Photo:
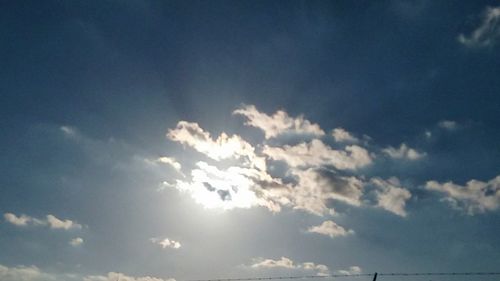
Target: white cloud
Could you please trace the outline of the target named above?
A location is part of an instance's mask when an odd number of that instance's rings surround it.
[[[306,262],[297,264],[292,260],[286,257],[282,257],[278,260],[258,258],[254,259],[251,268],[283,268],[288,269],[299,270],[314,271],[317,275],[322,276],[329,274],[329,270],[327,266],[322,264],[316,264],[312,262]]]
[[[402,143],[399,148],[395,148],[390,146],[389,147],[382,150],[382,152],[383,152],[392,158],[396,159],[400,159],[417,160],[422,158],[427,155],[426,154],[425,152],[419,152],[414,149],[409,147],[404,143]]]
[[[5,281],[43,281],[56,280],[54,277],[41,271],[38,267],[34,266],[25,266],[21,265],[13,267],[4,266],[0,264],[0,280]]]
[[[370,182],[379,188],[375,191],[377,199],[377,206],[382,208],[395,214],[403,217],[407,217],[407,213],[405,209],[406,201],[411,198],[411,193],[406,189],[402,187],[398,179],[393,177],[387,180],[384,180],[380,178],[372,178]]]
[[[448,120],[443,120],[439,122],[438,121],[438,126],[443,129],[450,130],[450,131],[454,130],[458,128],[458,123],[454,121]]]
[[[307,231],[312,233],[316,233],[328,236],[332,238],[340,236],[346,236],[351,234],[355,234],[353,230],[347,230],[341,226],[330,220],[326,221],[324,221],[321,225],[310,227]]]
[[[28,223],[32,221],[32,218],[23,214],[19,216],[14,215],[16,214],[9,213],[5,213],[4,216],[5,221],[18,226],[24,226],[28,225]]]
[[[121,273],[113,272],[109,272],[106,276],[102,275],[83,275],[71,273],[51,273],[45,272],[33,265],[29,266],[20,265],[12,267],[8,267],[0,264],[0,280],[3,281],[72,281],[118,281],[116,280],[125,281],[176,281],[172,278],[160,278],[147,276],[141,277],[134,277]]]
[[[72,246],[76,247],[82,244],[83,244],[84,240],[80,237],[77,237],[75,238],[71,240],[70,240],[69,244]]]
[[[50,214],[46,216],[46,220],[50,228],[55,229],[63,229],[68,230],[72,228],[77,228],[79,229],[83,227],[79,224],[71,220],[65,219],[67,220],[62,220]]]
[[[294,146],[286,145],[279,147],[271,147],[266,145],[263,149],[263,153],[272,159],[286,162],[290,167],[309,167],[329,165],[341,170],[354,170],[368,165],[372,163],[372,159],[368,151],[360,146],[354,145],[346,146],[344,150],[335,150],[325,144],[321,140],[315,139],[308,143],[301,143]]]
[[[48,226],[53,229],[63,229],[68,230],[74,228],[81,228],[83,226],[71,220],[65,219],[67,220],[62,220],[50,214],[46,216],[46,219],[39,219],[35,218],[25,215],[16,216],[15,214],[9,213],[5,213],[4,216],[5,220],[8,222],[18,226],[37,225],[44,225]]]
[[[347,269],[339,270],[337,272],[338,274],[351,275],[361,274],[362,272],[362,271],[361,267],[357,266],[351,266]]]
[[[460,34],[457,40],[465,46],[475,48],[485,47],[489,47],[495,45],[497,41],[500,37],[500,6],[498,7],[487,7],[483,14],[482,21],[481,25],[478,27],[469,35]]]
[[[332,136],[333,136],[336,142],[352,142],[354,143],[359,141],[356,137],[352,136],[349,132],[342,128],[335,128],[332,132]]]
[[[177,241],[171,240],[168,238],[151,238],[150,240],[151,242],[160,246],[164,249],[168,248],[177,249],[181,248],[181,243]]]
[[[271,116],[260,112],[252,105],[246,105],[234,111],[233,114],[242,115],[247,118],[246,125],[261,129],[264,133],[266,139],[274,138],[283,134],[300,134],[317,136],[321,136],[325,134],[318,124],[311,123],[310,121],[305,119],[302,115],[295,118],[289,116],[285,111],[281,110],[278,111]]]
[[[446,195],[444,200],[450,203],[452,207],[466,211],[469,215],[473,215],[477,213],[483,213],[489,211],[493,211],[498,209],[500,205],[500,175],[486,182],[475,180],[470,180],[464,186],[456,184],[452,182],[440,183],[436,181],[428,181],[425,187],[429,190],[437,191],[445,194]]]
[[[168,130],[167,137],[172,140],[189,146],[211,158],[215,160],[219,160],[233,158],[247,157],[248,164],[252,165],[259,169],[264,170],[266,169],[265,160],[264,158],[255,156],[254,147],[237,135],[228,136],[226,133],[222,133],[216,140],[213,140],[209,133],[204,131],[198,124],[184,121],[179,121],[175,129]]]
[[[156,161],[160,163],[166,164],[172,167],[177,171],[180,171],[182,167],[180,163],[174,158],[172,157],[168,157],[165,156],[158,158]]]

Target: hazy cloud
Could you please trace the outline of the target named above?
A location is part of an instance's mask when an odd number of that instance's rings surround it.
[[[423,152],[419,152],[414,149],[409,147],[404,143],[402,143],[399,148],[395,148],[390,146],[389,147],[382,150],[382,152],[386,154],[392,158],[397,159],[417,160],[423,158],[427,154]]]
[[[274,138],[282,134],[299,134],[321,136],[325,134],[318,124],[311,123],[310,121],[305,119],[302,115],[294,118],[289,116],[285,111],[281,110],[278,111],[271,116],[260,112],[252,105],[246,105],[234,111],[233,114],[241,115],[247,118],[246,125],[261,129],[264,133],[266,139]]]
[[[458,37],[458,41],[465,46],[473,48],[489,47],[495,45],[497,41],[500,37],[500,6],[498,7],[487,7],[482,16],[482,21],[480,25],[473,31],[469,35],[461,34]]]
[[[477,213],[483,213],[489,211],[493,211],[498,209],[500,205],[500,176],[498,176],[486,182],[475,180],[471,180],[466,183],[466,185],[459,185],[452,182],[440,183],[436,181],[428,181],[425,187],[429,190],[437,191],[445,194],[444,200],[450,203],[452,207],[466,211],[469,215],[473,215]]]
[[[339,274],[350,275],[357,274],[361,274],[362,272],[362,271],[361,267],[357,266],[351,266],[347,269],[339,270],[336,272]]]
[[[80,237],[77,237],[75,238],[71,240],[70,240],[69,244],[72,246],[76,247],[82,244],[83,244],[84,240]]]
[[[315,271],[317,275],[329,275],[329,270],[327,266],[322,264],[316,264],[312,262],[306,262],[297,264],[292,260],[286,257],[282,257],[278,260],[258,258],[254,259],[251,268],[281,268],[298,270],[302,270]]]
[[[454,121],[448,120],[443,120],[439,122],[438,121],[438,126],[443,129],[450,130],[454,130],[458,128],[458,123]]]
[[[341,226],[330,220],[326,221],[324,221],[321,225],[310,227],[307,231],[312,233],[316,233],[328,236],[332,238],[340,236],[346,236],[351,234],[355,234],[353,230],[347,230]]]

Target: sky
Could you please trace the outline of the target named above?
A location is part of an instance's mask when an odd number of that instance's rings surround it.
[[[0,10],[0,232],[0,281],[180,281],[196,279],[408,272],[498,271],[500,258],[500,6],[497,1],[451,1],[409,0],[389,1],[3,1]],[[464,280],[442,277],[431,280]],[[494,280],[485,276],[474,280]]]

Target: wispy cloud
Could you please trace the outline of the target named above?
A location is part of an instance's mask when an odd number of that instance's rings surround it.
[[[387,147],[381,151],[392,158],[397,159],[417,160],[422,158],[427,155],[426,154],[425,152],[420,152],[414,149],[409,147],[404,143],[402,143],[399,148],[395,148],[391,146]]]
[[[458,35],[458,41],[467,47],[474,48],[490,47],[496,44],[500,36],[500,6],[498,7],[487,7],[483,13],[482,17],[482,21],[480,25],[468,35],[462,34]]]
[[[337,273],[340,274],[348,275],[361,274],[362,272],[362,271],[361,267],[357,266],[351,266],[347,269],[338,270]]]
[[[459,185],[452,182],[440,183],[436,181],[428,181],[425,186],[428,190],[440,192],[445,194],[444,200],[448,202],[454,208],[466,211],[469,215],[473,215],[477,213],[484,213],[484,212],[497,210],[500,206],[500,175],[486,182],[477,180],[470,180],[464,185]]]
[[[286,269],[297,270],[314,271],[317,275],[321,276],[329,274],[329,270],[327,266],[322,264],[316,264],[312,262],[308,262],[300,263],[296,264],[294,261],[289,258],[285,257],[280,257],[282,258],[276,260],[272,259],[268,259],[260,258],[253,259],[252,263],[250,267],[255,269],[262,268],[282,268]]]
[[[18,216],[12,213],[5,213],[4,216],[5,221],[18,226],[39,225],[43,225],[47,226],[52,229],[61,229],[68,230],[73,228],[78,229],[82,228],[82,226],[76,222],[68,219],[63,220],[58,218],[51,214],[47,215],[45,219],[39,219],[22,214]]]
[[[341,236],[345,236],[349,235],[354,234],[354,230],[347,230],[343,227],[330,220],[326,221],[324,221],[321,225],[310,227],[307,231],[311,233],[315,233],[328,236],[331,238],[333,238]]]
[[[245,124],[254,127],[261,129],[264,133],[266,139],[273,138],[283,134],[299,134],[317,136],[323,136],[325,133],[318,124],[313,123],[301,116],[295,117],[290,117],[287,112],[280,110],[272,115],[268,115],[258,111],[256,107],[252,105],[245,105],[240,108],[235,110],[233,114],[245,116],[247,120]]]
[[[438,123],[438,127],[439,127],[446,130],[450,130],[450,131],[454,130],[458,128],[458,123],[456,121],[448,120],[443,120],[439,122]]]

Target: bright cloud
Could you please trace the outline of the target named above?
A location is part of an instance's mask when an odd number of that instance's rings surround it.
[[[342,128],[335,128],[332,132],[332,136],[333,136],[336,142],[352,142],[354,143],[360,141],[350,133],[344,129]]]
[[[233,114],[245,116],[247,120],[245,124],[246,125],[261,129],[264,133],[266,139],[273,138],[283,134],[297,134],[317,136],[323,136],[325,133],[318,124],[311,123],[309,120],[304,119],[303,115],[295,118],[289,116],[285,111],[281,110],[278,111],[271,116],[260,112],[252,105],[246,105],[234,111]]]
[[[5,221],[18,226],[25,226],[30,222],[32,221],[32,218],[23,214],[19,216],[14,215],[16,214],[9,213],[5,213],[4,216]]]
[[[262,170],[266,169],[264,159],[255,155],[253,146],[237,135],[229,136],[225,133],[223,133],[215,140],[213,140],[209,133],[204,131],[197,123],[192,123],[184,121],[180,121],[175,129],[172,129],[167,133],[167,137],[172,140],[191,147],[198,151],[215,160],[219,160],[231,158],[247,157],[250,164]]]
[[[428,181],[425,187],[429,190],[437,191],[445,194],[444,200],[450,203],[452,207],[466,211],[469,215],[473,215],[477,213],[483,213],[489,211],[493,211],[498,209],[500,205],[500,176],[498,176],[486,182],[475,180],[471,180],[466,183],[466,185],[459,185],[452,182],[440,183],[436,181]]]
[[[474,48],[489,47],[495,45],[497,41],[500,37],[500,6],[498,7],[487,7],[482,17],[482,22],[480,26],[475,29],[472,33],[468,35],[460,34],[458,37],[458,41],[464,45],[468,47]]]
[[[399,148],[389,147],[382,150],[382,152],[383,152],[392,158],[396,159],[400,159],[417,160],[422,158],[427,154],[423,152],[419,152],[414,149],[409,147],[404,143],[402,143]]]
[[[177,249],[181,248],[181,243],[177,241],[172,240],[168,238],[151,238],[150,240],[151,242],[160,246],[164,249],[168,248]]]
[[[67,220],[62,220],[50,214],[46,216],[46,220],[50,228],[55,229],[63,229],[68,230],[72,228],[77,228],[79,229],[83,227],[79,224],[71,220],[65,219]]]
[[[283,268],[287,269],[300,270],[315,271],[317,275],[322,276],[329,274],[329,270],[327,266],[322,264],[316,264],[312,262],[306,262],[297,264],[292,260],[286,257],[282,257],[278,260],[258,258],[254,259],[251,268]]]
[[[195,122],[179,121],[175,129],[168,130],[167,136],[170,140],[183,144],[211,158],[212,162],[197,161],[194,168],[183,178],[167,182],[161,188],[172,187],[188,194],[199,204],[207,208],[218,208],[227,210],[237,208],[265,207],[273,212],[279,212],[284,207],[300,210],[320,216],[335,214],[334,206],[340,202],[354,206],[360,206],[371,203],[362,199],[365,194],[365,183],[362,168],[373,164],[373,153],[366,148],[352,142],[359,141],[343,128],[333,129],[332,136],[336,141],[336,148],[332,147],[318,137],[327,137],[321,128],[300,116],[294,119],[282,110],[270,116],[260,112],[253,106],[245,106],[233,112],[247,117],[247,124],[264,130],[266,140],[282,134],[296,134],[299,143],[291,145],[279,139],[272,140],[272,145],[266,141],[254,146],[239,136],[222,133],[215,139]],[[379,187],[377,192],[378,206],[399,215],[404,215],[404,205],[408,195],[406,190],[393,186],[384,188]],[[400,148],[388,148],[387,153],[396,157],[417,159],[426,155],[402,144]],[[283,169],[268,171],[268,160],[274,165],[284,164]],[[162,158],[158,160],[170,165],[177,162],[171,158]],[[301,134],[305,136],[300,140]]]
[[[16,216],[15,214],[9,213],[5,213],[4,216],[5,220],[10,223],[18,226],[37,225],[46,225],[52,229],[63,229],[68,230],[74,228],[80,229],[83,226],[71,220],[65,219],[67,220],[62,220],[58,218],[51,214],[47,215],[45,219],[39,219],[35,218],[25,215]]]
[[[345,150],[335,150],[325,144],[321,140],[315,139],[308,143],[301,143],[295,146],[285,145],[282,147],[276,147],[264,146],[263,153],[273,160],[283,161],[292,167],[309,167],[326,165],[330,165],[341,170],[354,170],[368,165],[372,163],[372,158],[367,150],[357,145],[353,145],[345,147]]]
[[[375,191],[377,199],[377,206],[382,208],[399,216],[406,217],[407,213],[405,209],[406,201],[411,198],[411,193],[406,189],[401,186],[400,182],[397,178],[393,177],[387,180],[384,180],[380,178],[372,178],[370,182],[379,188]]]
[[[316,233],[334,238],[340,236],[346,236],[351,234],[355,234],[353,230],[347,230],[341,226],[330,220],[326,221],[324,221],[321,225],[310,227],[307,231],[312,233]]]
[[[174,158],[172,157],[168,157],[165,156],[158,158],[156,161],[160,163],[166,164],[172,167],[177,171],[180,171],[182,167],[180,163]]]

